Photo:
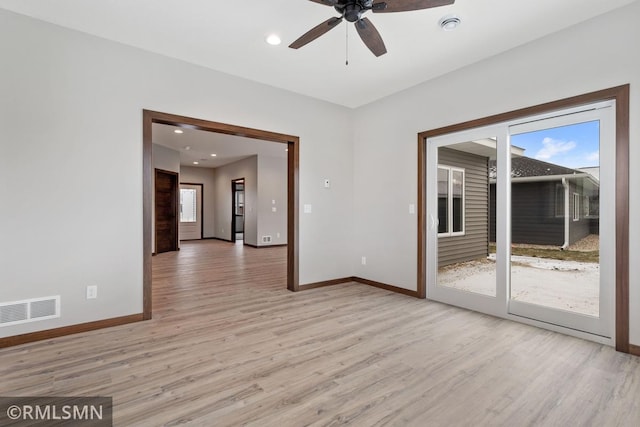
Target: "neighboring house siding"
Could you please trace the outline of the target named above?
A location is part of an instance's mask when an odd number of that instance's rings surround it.
[[[439,148],[438,164],[465,169],[465,236],[439,237],[438,242],[438,263],[439,267],[454,263],[468,261],[488,256],[488,188],[489,184],[488,159],[484,157],[446,148]]]
[[[557,181],[518,183],[512,184],[512,243],[523,243],[561,246],[564,242],[564,216],[556,216],[556,203],[564,203],[563,200],[556,201],[556,187]],[[495,184],[491,184],[491,195],[490,199],[491,211],[490,227],[491,231],[490,240],[495,243],[495,211],[496,207],[495,190]],[[570,213],[573,205],[570,197]]]
[[[556,204],[560,205],[563,212],[564,199],[556,200],[556,187],[562,184],[558,181],[514,183],[512,189],[512,243],[520,243],[561,246],[564,244],[564,216],[556,216]],[[578,222],[573,220],[574,204],[574,193],[579,194],[580,203],[583,203],[584,190],[574,182],[570,182],[569,195],[569,225],[570,235],[569,244],[573,244],[592,233],[597,235],[597,218],[584,218],[582,206],[580,206],[580,214]],[[495,196],[495,184],[490,185],[490,241],[495,242],[496,201]]]

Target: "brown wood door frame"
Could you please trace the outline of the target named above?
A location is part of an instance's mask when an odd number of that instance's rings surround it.
[[[615,336],[616,350],[627,353],[640,354],[640,348],[629,344],[629,119],[629,107],[630,85],[627,84],[535,106],[418,133],[418,249],[418,274],[417,293],[419,298],[426,298],[426,232],[427,228],[426,211],[426,191],[425,184],[427,155],[426,150],[426,140],[433,137],[517,119],[558,110],[610,100],[616,100],[616,176],[616,231]]]
[[[299,146],[300,142],[299,137],[194,118],[149,110],[143,110],[143,261],[143,318],[147,320],[152,318],[151,232],[152,184],[153,171],[152,154],[152,124],[156,123],[226,134],[285,144],[288,148],[287,167],[287,289],[291,291],[299,291]]]
[[[154,170],[155,185],[154,193],[157,197],[157,186],[158,175],[164,175],[172,178],[172,188],[174,207],[174,222],[173,226],[175,230],[175,237],[171,243],[172,249],[169,251],[177,251],[179,248],[178,239],[179,241],[179,196],[178,198],[179,190],[179,174],[175,172],[156,168]],[[154,217],[155,226],[154,253],[158,254],[158,219],[157,198],[155,200],[155,219]]]

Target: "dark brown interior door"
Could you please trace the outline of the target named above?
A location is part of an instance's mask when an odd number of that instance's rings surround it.
[[[178,250],[178,174],[171,172],[155,169],[155,232],[156,254],[160,253]]]

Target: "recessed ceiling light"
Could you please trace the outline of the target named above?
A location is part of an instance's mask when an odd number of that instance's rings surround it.
[[[456,29],[461,23],[461,20],[458,16],[454,15],[446,15],[439,20],[439,26],[445,31],[452,31]]]
[[[193,162],[194,165],[198,165],[200,163],[196,161]]]
[[[216,157],[218,155],[214,153],[209,156],[213,157]]]
[[[180,129],[176,129],[175,128],[174,133],[178,134],[182,134],[183,132],[184,131]]]
[[[184,146],[184,149],[188,151],[189,150],[192,148],[189,146]]]
[[[267,35],[266,42],[271,45],[276,46],[281,44],[281,39],[278,35],[274,34]]]

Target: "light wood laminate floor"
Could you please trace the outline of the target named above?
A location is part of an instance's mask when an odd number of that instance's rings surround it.
[[[187,423],[198,426],[332,426],[345,424],[363,426],[640,426],[640,358],[617,353],[612,348],[556,333],[354,283],[292,293],[285,290],[286,248],[258,249],[216,241],[183,243],[181,252],[162,254],[153,258],[154,320],[0,350],[0,395],[113,395],[115,426],[155,426]]]

